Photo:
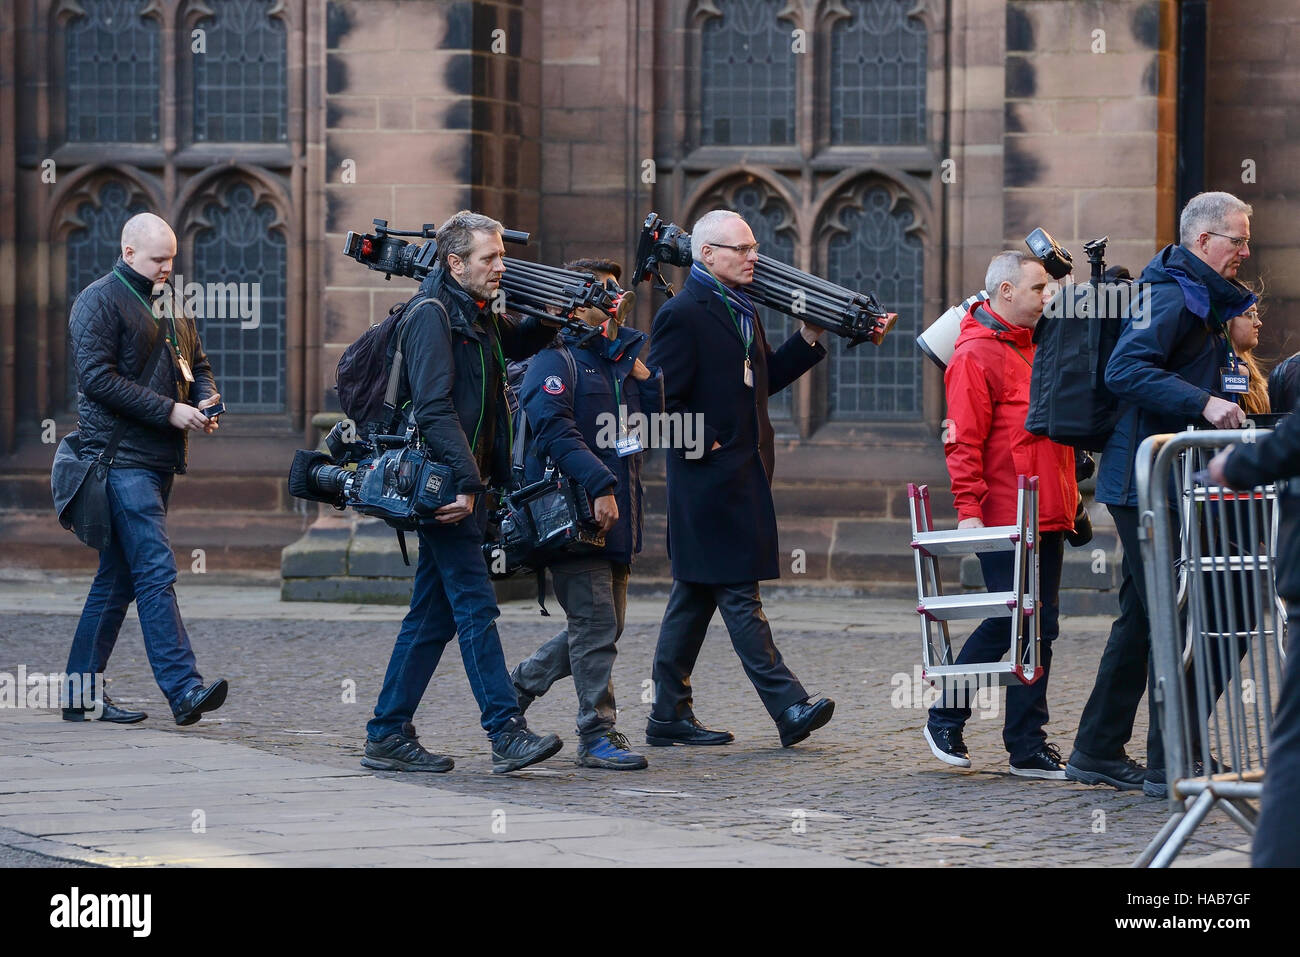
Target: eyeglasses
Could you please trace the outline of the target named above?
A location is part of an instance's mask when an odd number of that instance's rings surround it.
[[[756,242],[755,243],[734,245],[717,243],[709,243],[710,246],[731,249],[741,254],[742,257],[746,257],[752,252],[756,253],[758,251],[760,244]]]
[[[1250,241],[1247,237],[1237,237],[1206,230],[1207,234],[1217,236],[1228,239],[1234,248],[1238,250],[1248,246]]]

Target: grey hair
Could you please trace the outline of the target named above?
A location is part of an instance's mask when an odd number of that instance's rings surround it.
[[[1182,211],[1179,222],[1180,244],[1190,247],[1202,232],[1224,230],[1228,216],[1234,213],[1243,213],[1248,217],[1253,215],[1253,207],[1230,193],[1219,191],[1199,193],[1188,202]]]
[[[730,219],[739,219],[743,222],[743,217],[735,211],[724,209],[717,209],[704,213],[695,223],[691,232],[691,250],[693,259],[697,262],[701,261],[703,245],[714,245],[722,239],[722,225]]]
[[[996,296],[1002,282],[1009,282],[1014,286],[1020,283],[1022,265],[1029,263],[1042,263],[1041,259],[1020,251],[1006,250],[994,256],[990,263],[986,272],[984,289],[989,293],[990,297]]]
[[[438,261],[446,268],[449,255],[454,254],[463,260],[467,257],[474,244],[474,234],[478,232],[495,232],[499,235],[503,233],[505,227],[498,221],[485,215],[467,210],[461,210],[454,214],[441,225],[436,233],[437,250]]]

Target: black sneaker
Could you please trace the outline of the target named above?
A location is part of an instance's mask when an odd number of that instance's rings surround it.
[[[409,729],[409,734],[395,733],[377,742],[366,740],[364,756],[360,762],[363,767],[378,770],[443,773],[451,770],[455,763],[450,757],[432,754],[422,747],[414,733],[414,726],[408,723],[403,726],[405,731]]]
[[[1055,744],[1045,743],[1033,754],[1027,758],[1010,762],[1009,767],[1011,774],[1028,778],[1055,780],[1066,780],[1066,771],[1058,748]]]
[[[960,730],[934,729],[927,723],[923,733],[925,739],[935,757],[947,764],[968,769],[972,764]]]
[[[1065,767],[1066,779],[1086,784],[1106,784],[1121,790],[1141,790],[1147,773],[1146,768],[1122,752],[1120,757],[1115,759],[1097,759],[1075,749]]]
[[[562,749],[562,741],[555,733],[541,737],[529,731],[522,717],[515,720],[509,729],[498,734],[492,741],[493,773],[506,773],[518,770],[551,757]]]

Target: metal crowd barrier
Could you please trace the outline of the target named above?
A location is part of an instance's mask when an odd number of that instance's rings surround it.
[[[1168,867],[1200,824],[1216,806],[1253,836],[1285,655],[1286,609],[1276,594],[1274,572],[1278,523],[1275,487],[1265,486],[1239,492],[1211,485],[1203,470],[1212,456],[1225,446],[1264,437],[1268,430],[1222,431],[1153,435],[1140,445],[1136,460],[1141,550],[1147,586],[1156,700],[1164,743],[1171,817],[1137,861],[1135,866]]]

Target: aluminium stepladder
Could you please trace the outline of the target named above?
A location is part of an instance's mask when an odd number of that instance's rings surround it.
[[[978,685],[1032,684],[1042,676],[1038,623],[1039,562],[1038,557],[1038,477],[1019,476],[1016,525],[964,529],[934,530],[932,521],[928,486],[907,485],[917,586],[917,611],[921,619],[923,677],[948,694],[968,694]],[[938,558],[994,551],[1013,551],[1014,578],[1012,591],[944,595]],[[1007,661],[956,665],[947,622],[958,619],[980,619],[1001,616],[1011,618],[1011,654]]]

